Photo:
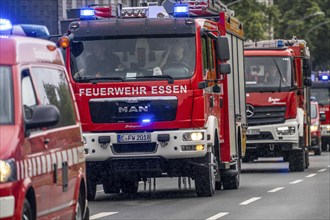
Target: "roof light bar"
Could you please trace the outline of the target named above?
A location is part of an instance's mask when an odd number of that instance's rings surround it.
[[[0,18],[0,31],[10,31],[12,29],[12,25],[10,21],[10,20],[2,18]]]
[[[189,13],[188,4],[175,4],[174,7],[174,11],[173,16],[176,17],[188,17],[189,15]]]
[[[84,7],[86,8],[81,8],[80,11],[80,19],[83,20],[91,20],[95,18],[95,13],[94,9],[89,7]]]

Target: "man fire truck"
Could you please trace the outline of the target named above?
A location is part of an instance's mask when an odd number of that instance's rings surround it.
[[[315,97],[317,102],[319,103],[319,104],[321,115],[320,119],[321,123],[321,142],[322,150],[325,151],[329,150],[330,152],[330,78],[329,71],[325,72],[320,72],[313,82],[312,83],[311,92],[311,96]]]
[[[87,154],[88,198],[94,200],[97,184],[103,184],[104,193],[137,193],[139,181],[159,177],[188,177],[194,179],[197,196],[212,196],[216,188],[237,189],[239,185],[240,158],[245,149],[245,100],[243,54],[243,33],[242,26],[219,1],[215,1],[212,8],[210,1],[185,1],[179,4],[167,0],[162,6],[150,5],[134,8],[130,7],[100,6],[89,7],[81,10],[82,20],[70,23],[68,34],[58,41],[64,47],[71,45],[65,50],[67,67],[70,74],[81,116]],[[211,20],[204,19],[203,16],[215,18]],[[96,68],[89,67],[98,62]]]
[[[252,161],[259,157],[275,157],[282,156],[284,160],[289,162],[289,171],[302,171],[309,166],[308,149],[310,141],[310,94],[311,74],[309,58],[310,59],[309,50],[304,40],[293,39],[291,40],[271,40],[248,43],[245,44],[245,73],[246,81],[247,121],[248,125],[247,138],[246,155],[243,161]]]
[[[85,170],[85,157],[82,133],[78,110],[65,66],[62,53],[52,41],[27,37],[32,35],[38,37],[48,32],[45,26],[26,25],[11,25],[9,19],[0,19],[0,168],[0,219],[6,220],[21,219],[27,220],[44,219],[89,219]]]

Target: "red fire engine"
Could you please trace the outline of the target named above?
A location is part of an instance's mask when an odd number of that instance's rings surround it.
[[[34,38],[18,36],[10,36],[14,31],[10,22],[6,19],[0,19],[0,139],[0,219],[47,219],[51,218],[74,219],[88,219],[85,174],[85,160],[82,133],[78,110],[64,64],[62,53],[53,42]],[[34,31],[40,27],[30,26]],[[22,29],[22,26],[14,26],[14,28]],[[25,32],[21,31],[21,35]]]
[[[319,104],[321,115],[320,119],[321,123],[321,142],[322,150],[325,151],[329,150],[330,151],[330,138],[330,76],[329,71],[325,71],[325,72],[320,71],[315,79],[312,83],[311,92],[311,96],[316,98],[315,99]]]
[[[245,100],[243,54],[243,33],[242,26],[219,1],[214,1],[214,7],[208,2],[182,1],[180,5],[165,1],[162,6],[150,5],[135,8],[118,6],[90,7],[81,10],[81,20],[70,23],[68,34],[60,39],[59,43],[68,46],[66,50],[66,63],[75,93],[82,121],[82,126],[87,148],[88,199],[94,200],[97,184],[103,184],[104,193],[136,193],[138,189],[138,182],[160,177],[188,177],[194,179],[197,196],[212,196],[216,188],[237,189],[239,185],[240,158],[245,152]],[[105,59],[101,53],[106,53]],[[203,16],[211,18],[206,20]]]
[[[311,74],[308,48],[304,40],[293,39],[291,40],[274,40],[254,42],[245,44],[245,65],[247,113],[247,123],[248,123],[246,156],[243,161],[252,161],[258,157],[271,157],[282,156],[285,161],[289,161],[289,167],[290,171],[302,171],[309,166],[308,149],[310,145],[310,86],[311,82],[310,78]]]

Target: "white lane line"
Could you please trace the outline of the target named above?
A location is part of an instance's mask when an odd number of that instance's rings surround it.
[[[314,176],[318,174],[314,173],[306,176],[304,176],[309,178]]]
[[[330,165],[327,166],[330,168]]]
[[[316,172],[323,172],[327,170],[328,169],[321,169]]]
[[[270,193],[276,192],[280,190],[284,189],[284,187],[278,187],[276,188],[275,188],[271,190],[267,191]]]
[[[221,212],[217,214],[206,219],[207,220],[215,220],[220,218],[230,213],[228,212]]]
[[[95,191],[98,193],[104,192],[104,190],[97,190],[99,191]]]
[[[102,212],[98,213],[94,215],[90,216],[90,220],[97,219],[107,216],[112,215],[117,213],[119,212]]]
[[[296,180],[292,182],[289,183],[291,184],[296,184],[303,181],[302,179],[298,179],[300,180]]]
[[[241,203],[239,204],[242,205],[246,205],[260,199],[262,197],[254,197]]]

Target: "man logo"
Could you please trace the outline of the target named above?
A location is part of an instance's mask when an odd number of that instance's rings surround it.
[[[251,105],[247,105],[246,108],[246,114],[247,118],[249,118],[253,116],[254,114],[254,107]]]
[[[129,107],[119,107],[118,110],[119,113],[132,113],[145,112],[149,112],[149,107],[147,106],[131,106]]]

